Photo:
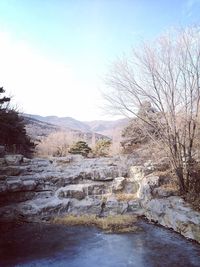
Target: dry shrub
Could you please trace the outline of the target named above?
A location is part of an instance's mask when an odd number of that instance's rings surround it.
[[[59,131],[61,132],[52,133],[47,136],[48,137],[43,138],[39,144],[37,146],[37,155],[40,156],[66,156],[68,153],[69,148],[73,143],[73,142],[77,141],[77,137],[72,133],[74,132]]]
[[[194,163],[193,167],[190,174],[190,179],[191,179],[190,183],[190,187],[186,195],[185,196],[185,200],[189,202],[195,210],[196,210],[200,211],[200,193],[199,195],[200,189],[200,163]]]

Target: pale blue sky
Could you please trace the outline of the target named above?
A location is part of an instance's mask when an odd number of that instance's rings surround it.
[[[102,105],[99,89],[103,89],[102,77],[109,71],[109,64],[122,54],[130,51],[131,47],[137,45],[141,40],[152,39],[171,27],[176,26],[186,26],[192,24],[199,24],[200,0],[171,0],[165,1],[151,0],[24,0],[0,0],[0,84],[11,93],[21,109],[25,112],[46,115],[71,116],[81,120],[106,119],[98,107]]]

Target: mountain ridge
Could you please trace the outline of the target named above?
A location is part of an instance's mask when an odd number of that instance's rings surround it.
[[[73,130],[77,130],[83,132],[94,132],[111,137],[113,136],[113,132],[120,131],[127,125],[129,120],[126,118],[114,120],[108,120],[110,121],[102,120],[84,121],[80,121],[75,119],[71,117],[60,117],[52,115],[50,116],[44,116],[33,114],[24,114],[24,116],[33,119],[44,122],[45,123],[49,123],[56,126],[64,128],[69,128]]]

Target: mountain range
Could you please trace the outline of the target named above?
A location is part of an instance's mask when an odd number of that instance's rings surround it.
[[[32,121],[32,123],[34,122],[37,126],[51,130],[57,130],[60,128],[68,130],[74,130],[79,131],[83,133],[92,133],[94,132],[99,134],[104,135],[110,138],[113,138],[113,136],[120,132],[121,134],[121,130],[128,124],[128,120],[127,118],[110,121],[99,120],[89,121],[80,121],[75,119],[71,117],[66,117],[48,116],[44,116],[28,114],[23,114],[24,117]]]

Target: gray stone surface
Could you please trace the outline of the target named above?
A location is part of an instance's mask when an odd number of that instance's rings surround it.
[[[126,178],[122,177],[117,177],[113,180],[112,187],[112,192],[116,193],[122,191],[124,189],[126,181]]]
[[[104,216],[128,213],[140,215],[144,215],[150,220],[157,222],[162,225],[173,229],[186,237],[196,240],[200,243],[200,213],[193,211],[192,208],[179,197],[174,195],[175,191],[164,187],[164,182],[161,177],[152,173],[159,168],[150,161],[143,165],[131,166],[134,161],[127,157],[99,158],[86,159],[81,156],[73,156],[61,158],[42,159],[38,158],[30,159],[23,159],[21,155],[9,155],[4,157],[0,166],[0,199],[2,204],[0,208],[0,218],[11,218],[15,219],[19,216],[23,216],[27,219],[38,218],[46,218],[53,216],[59,216],[59,214],[94,214]],[[128,193],[136,193],[137,198],[131,200],[125,197],[120,200],[115,196],[119,193],[125,195]]]
[[[19,165],[21,164],[23,160],[23,156],[19,154],[12,154],[10,155],[5,155],[4,158],[5,160],[7,165],[16,165],[14,166]]]

